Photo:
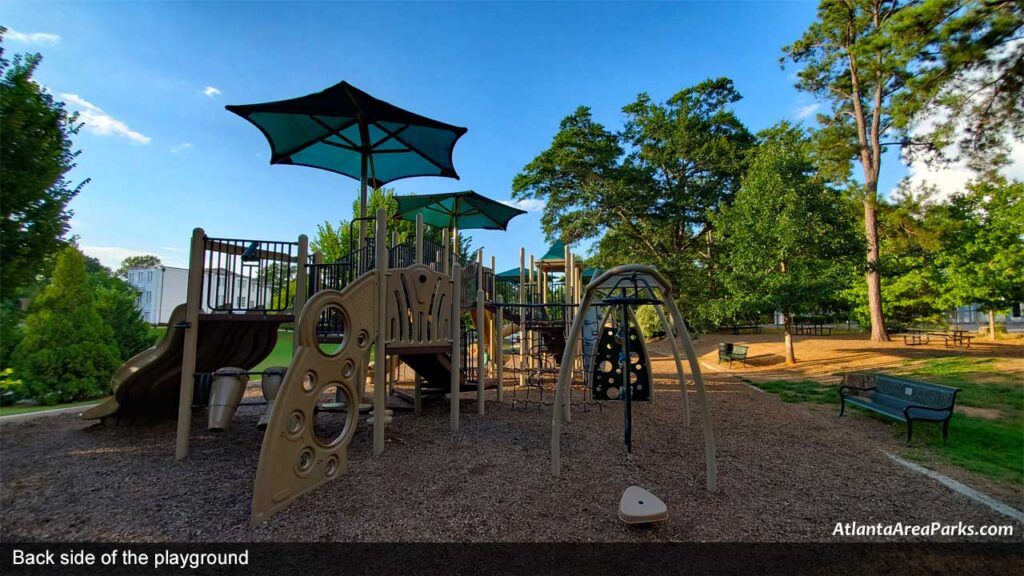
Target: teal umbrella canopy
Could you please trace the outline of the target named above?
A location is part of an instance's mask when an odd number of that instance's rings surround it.
[[[518,283],[521,274],[523,274],[527,271],[519,267],[517,267],[497,274],[498,277],[501,278]]]
[[[458,229],[479,229],[506,230],[509,220],[527,212],[491,199],[471,191],[426,195],[395,196],[399,208],[393,218],[415,221],[418,214],[422,214],[424,223],[437,228]]]
[[[467,129],[424,117],[375,98],[343,81],[320,92],[287,100],[247,105],[227,105],[226,109],[251,122],[264,134],[272,149],[271,164],[287,164],[307,166],[339,173],[365,182],[375,188],[399,179],[420,176],[439,176],[459,179],[452,160],[454,146]]]

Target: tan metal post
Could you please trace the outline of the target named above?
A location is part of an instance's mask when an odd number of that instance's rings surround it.
[[[415,257],[415,264],[423,264],[423,255],[424,223],[422,214],[417,214],[416,218]]]
[[[448,275],[452,269],[450,266],[451,262],[451,258],[449,256],[450,247],[449,246],[449,232],[447,228],[442,231],[442,251],[443,265],[442,269],[444,274]]]
[[[459,265],[455,264],[452,271],[452,301],[451,324],[451,337],[452,341],[450,367],[450,432],[457,432],[459,428],[459,404],[461,388],[460,375],[460,344],[461,304],[461,269]]]
[[[504,301],[503,296],[497,294],[496,299],[497,305],[494,340],[496,342],[495,363],[497,386],[497,398],[500,403],[504,400],[503,388],[504,348],[503,344],[504,340],[503,333],[503,305]]]
[[[385,441],[385,431],[387,423],[386,412],[386,386],[385,382],[386,364],[385,334],[387,295],[387,277],[388,273],[387,250],[384,240],[386,236],[386,212],[384,208],[378,208],[376,216],[376,240],[375,245],[377,310],[376,319],[376,338],[374,354],[375,365],[374,376],[374,403],[373,450],[375,455],[379,455],[384,451]]]
[[[307,299],[308,285],[307,269],[308,253],[308,238],[304,233],[298,237],[298,248],[296,278],[296,291],[293,309],[293,329],[298,320]],[[299,345],[297,339],[293,337],[293,354]]]
[[[526,291],[527,287],[526,280],[525,255],[525,248],[521,246],[520,255],[520,262],[518,293],[519,297],[519,315],[520,323],[519,327],[520,331],[519,348],[519,387],[525,386],[526,354],[525,355],[526,333],[525,323],[526,309],[522,305],[526,303]]]
[[[191,237],[189,272],[187,284],[185,321],[187,325],[184,341],[180,387],[175,459],[181,460],[188,456],[189,450],[194,382],[199,330],[199,315],[202,308],[202,289],[204,273],[205,231],[201,228],[195,228]]]
[[[478,250],[478,275],[477,284],[478,288],[476,296],[477,326],[477,388],[478,414],[482,416],[485,412],[485,383],[486,379],[484,339],[487,333],[485,327],[485,295],[483,287],[483,268],[484,262],[483,249]]]

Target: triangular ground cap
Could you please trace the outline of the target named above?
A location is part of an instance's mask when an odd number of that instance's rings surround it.
[[[663,501],[648,491],[638,486],[629,486],[622,495],[619,507],[619,518],[626,523],[647,523],[663,521],[668,518],[667,506]]]

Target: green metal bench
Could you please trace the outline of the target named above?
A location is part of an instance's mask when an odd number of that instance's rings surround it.
[[[732,361],[739,361],[746,365],[746,362],[748,347],[739,345],[727,344],[719,347],[718,360],[720,364],[724,361],[728,361],[730,368]]]
[[[961,389],[882,374],[849,373],[845,375],[843,382],[839,389],[841,407],[839,416],[843,415],[847,403],[875,412],[907,424],[907,443],[912,439],[912,421],[942,422],[943,442],[947,439],[949,421],[953,414],[957,394]]]

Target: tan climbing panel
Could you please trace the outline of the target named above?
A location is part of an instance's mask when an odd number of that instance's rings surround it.
[[[451,316],[452,282],[449,276],[438,273],[423,265],[415,265],[407,268],[395,269],[388,272],[386,301],[387,305],[385,336],[389,352],[412,348],[434,346],[449,346],[451,341]]]
[[[343,474],[347,466],[347,449],[357,428],[359,402],[357,377],[376,336],[376,279],[373,273],[363,275],[341,292],[330,290],[319,292],[306,303],[296,327],[297,347],[275,402],[262,445],[252,501],[252,524],[260,523],[301,495]],[[317,402],[328,395],[332,398],[338,389],[344,394],[345,425],[335,437],[321,438],[315,427]],[[317,326],[322,314],[330,309],[329,317],[341,321],[345,332],[340,342],[333,342],[322,349],[317,340]]]

